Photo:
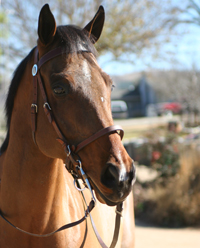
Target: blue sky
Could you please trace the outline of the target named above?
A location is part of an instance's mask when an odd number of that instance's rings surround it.
[[[146,50],[145,56],[141,58],[136,57],[133,59],[134,63],[122,63],[114,61],[110,62],[111,55],[107,54],[100,57],[98,61],[100,65],[104,71],[111,75],[121,75],[125,74],[139,71],[143,71],[153,69],[162,69],[166,70],[174,68],[181,69],[191,69],[194,64],[200,70],[200,65],[199,61],[200,55],[200,26],[183,24],[178,27],[178,32],[181,33],[185,32],[184,35],[175,36],[172,40],[172,42],[167,44],[161,44],[160,55],[158,59],[154,59],[150,56],[151,52],[150,50]]]
[[[153,69],[162,69],[166,70],[175,68],[185,70],[190,69],[194,66],[200,70],[200,62],[199,64],[200,56],[200,26],[192,24],[188,25],[189,24],[182,24],[179,28],[179,32],[185,31],[185,34],[177,36],[173,38],[171,43],[167,44],[163,44],[161,50],[161,54],[162,56],[156,59],[152,59],[149,55],[151,51],[147,52],[143,59],[138,58],[134,60],[133,65],[132,63],[108,62],[111,57],[109,54],[99,58],[99,63],[103,70],[112,75],[121,75],[138,71],[143,71]]]

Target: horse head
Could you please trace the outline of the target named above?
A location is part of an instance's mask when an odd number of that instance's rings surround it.
[[[57,27],[54,17],[47,4],[41,10],[39,18],[38,29],[38,49],[39,59],[42,58],[51,51],[60,48],[61,54],[46,61],[40,68],[40,73],[48,100],[57,125],[70,146],[75,146],[87,139],[99,131],[113,125],[111,109],[111,96],[112,80],[99,66],[96,59],[96,52],[94,45],[99,38],[101,34],[104,22],[104,10],[101,6],[93,19],[82,29],[78,27],[70,25]],[[76,153],[76,157],[81,159],[82,163],[82,167],[86,173],[99,201],[108,205],[115,205],[123,201],[131,191],[135,176],[135,171],[132,160],[127,153],[121,141],[120,135],[115,131],[99,137]],[[54,129],[45,116],[42,108],[43,102],[42,97],[42,93],[38,91],[38,102],[37,129],[35,133],[35,138],[37,146],[46,156],[54,158],[59,158],[66,162],[67,160],[67,155],[63,148],[57,141],[57,134]]]

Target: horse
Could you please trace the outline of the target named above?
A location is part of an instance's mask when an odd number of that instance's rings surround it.
[[[105,16],[104,8],[100,6],[93,19],[83,28],[72,25],[58,26],[48,4],[45,4],[40,11],[38,22],[38,39],[37,44],[17,67],[10,85],[5,106],[7,119],[7,135],[1,147],[0,162],[0,248],[47,248],[109,247],[134,247],[134,221],[132,188],[135,178],[135,170],[133,161],[127,153],[122,143],[123,130],[118,126],[114,125],[111,110],[111,100],[112,80],[99,66],[96,59],[97,55],[94,45],[100,37],[103,28]],[[123,201],[125,209],[121,213]],[[112,239],[113,232],[115,237]]]

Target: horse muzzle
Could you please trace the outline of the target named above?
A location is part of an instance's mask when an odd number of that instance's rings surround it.
[[[130,170],[126,170],[125,166],[123,165],[120,166],[121,168],[112,163],[107,163],[104,170],[102,171],[101,178],[101,182],[104,187],[103,188],[108,190],[103,192],[93,184],[93,186],[96,192],[107,205],[111,205],[112,206],[117,204],[125,200],[125,199],[128,195],[132,189],[132,187],[135,181],[135,167],[133,161],[131,161],[131,165],[129,169]]]

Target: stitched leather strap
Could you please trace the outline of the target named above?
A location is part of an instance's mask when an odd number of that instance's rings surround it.
[[[123,204],[121,203],[117,205],[116,211],[115,228],[113,238],[110,246],[109,247],[110,248],[115,248],[116,244],[118,240],[119,233],[120,227],[120,223],[122,215],[121,213],[123,209],[122,206]],[[96,236],[98,240],[102,247],[103,248],[108,248],[108,246],[105,244],[101,238],[95,225],[92,217],[91,214],[89,214],[92,226]]]
[[[43,238],[51,236],[56,233],[75,226],[80,224],[81,223],[86,219],[89,214],[91,222],[91,223],[96,236],[98,240],[98,241],[102,247],[103,248],[108,248],[103,241],[100,236],[97,230],[92,217],[91,214],[91,212],[95,205],[93,200],[91,200],[91,201],[85,212],[85,216],[83,216],[80,220],[64,225],[58,229],[50,233],[44,234],[39,234],[28,232],[14,225],[9,221],[5,218],[1,211],[0,212],[0,217],[11,226],[17,230],[30,236],[38,237],[39,238]],[[115,228],[112,242],[109,248],[114,248],[117,242],[120,228],[120,220],[122,216],[121,213],[123,209],[122,207],[122,203],[121,203],[117,205],[116,211]],[[82,193],[84,201],[86,202],[84,195]]]
[[[75,168],[67,168],[71,173],[77,177],[76,173],[77,173],[75,169],[78,163],[76,159],[74,159],[74,154],[78,153],[82,149],[89,144],[93,142],[106,134],[110,134],[119,131],[119,135],[123,138],[124,132],[120,126],[116,125],[104,128],[80,143],[76,146],[72,145],[70,146],[57,124],[50,106],[48,102],[47,95],[42,80],[39,69],[40,69],[42,65],[51,59],[62,54],[62,49],[59,47],[53,50],[46,54],[38,61],[38,50],[36,46],[34,60],[34,64],[32,72],[33,76],[33,102],[31,106],[32,131],[33,135],[34,142],[36,143],[35,138],[35,134],[37,127],[37,82],[38,82],[43,100],[43,108],[48,120],[53,126],[58,136],[58,140],[61,144],[66,152],[67,156],[71,163]],[[20,231],[32,236],[41,237],[47,237],[52,235],[55,233],[71,227],[79,224],[84,221],[89,214],[93,228],[99,242],[103,248],[107,248],[107,247],[102,240],[95,226],[90,213],[94,207],[94,203],[92,199],[89,206],[85,212],[85,216],[81,219],[73,223],[68,224],[63,226],[57,230],[51,233],[42,235],[35,234],[27,232],[15,226],[11,223],[3,216],[0,211],[0,216],[8,223],[12,226]],[[122,208],[122,204],[117,205],[116,218],[116,222],[113,240],[111,244],[110,248],[114,248],[117,242],[120,226],[120,221]]]
[[[58,47],[54,49],[47,53],[43,56],[41,58],[38,62],[37,64],[38,68],[38,70],[40,69],[42,65],[55,57],[56,57],[62,54],[63,52],[62,53],[62,48],[60,47]]]
[[[110,248],[114,248],[118,240],[119,232],[120,228],[120,224],[122,215],[123,207],[123,203],[119,203],[116,208],[116,213],[115,224],[115,228],[112,241],[110,246],[108,247]],[[95,234],[102,248],[108,248],[104,242],[103,241],[95,225],[91,214],[89,213],[90,220]],[[82,191],[81,192],[82,196],[87,207],[87,203],[84,195]],[[78,180],[78,186],[80,187]]]
[[[36,142],[35,138],[35,134],[37,127],[37,112],[38,108],[37,103],[37,77],[34,76],[33,79],[33,101],[31,105],[31,117],[32,131],[32,135],[34,143],[37,145]],[[38,58],[38,54],[36,51],[34,54],[34,66],[37,62]],[[35,67],[33,67],[32,70],[32,74],[34,73],[37,68]]]
[[[91,201],[85,212],[85,216],[83,216],[80,220],[64,225],[58,229],[50,233],[44,234],[37,234],[29,232],[26,231],[14,225],[9,221],[5,218],[1,211],[0,212],[0,217],[5,221],[11,226],[19,231],[28,235],[31,236],[42,238],[51,236],[56,233],[64,230],[75,226],[78,225],[84,221],[87,217],[94,207],[95,205],[93,200],[91,200]]]
[[[39,56],[38,52],[38,48],[36,47],[34,58],[34,63],[33,70],[35,67],[35,74],[33,71],[33,86],[34,90],[33,103],[31,106],[32,126],[32,130],[34,142],[36,143],[35,138],[35,134],[37,127],[37,117],[36,119],[37,113],[37,82],[38,82],[41,93],[43,100],[43,108],[48,120],[53,126],[58,136],[58,140],[62,145],[65,151],[65,152],[70,155],[67,155],[68,159],[73,163],[74,169],[72,166],[71,168],[69,163],[65,163],[67,164],[67,168],[70,172],[74,170],[75,172],[75,168],[77,164],[76,158],[75,160],[73,156],[73,155],[78,152],[86,146],[94,141],[107,134],[110,134],[119,131],[119,135],[123,138],[124,132],[122,128],[118,125],[114,125],[109,127],[104,128],[80,143],[77,146],[73,145],[69,146],[69,143],[61,131],[55,120],[52,110],[49,103],[40,72],[39,68],[40,69],[42,65],[53,58],[62,54],[62,50],[61,47],[59,47],[51,51],[46,54],[38,61]]]
[[[75,151],[73,152],[77,152],[77,153],[86,146],[94,141],[107,134],[109,134],[115,132],[120,131],[121,140],[122,138],[123,140],[124,133],[123,128],[122,130],[121,126],[117,125],[112,125],[114,126],[110,126],[99,131],[93,135],[91,136],[87,139],[83,141],[77,145]]]

